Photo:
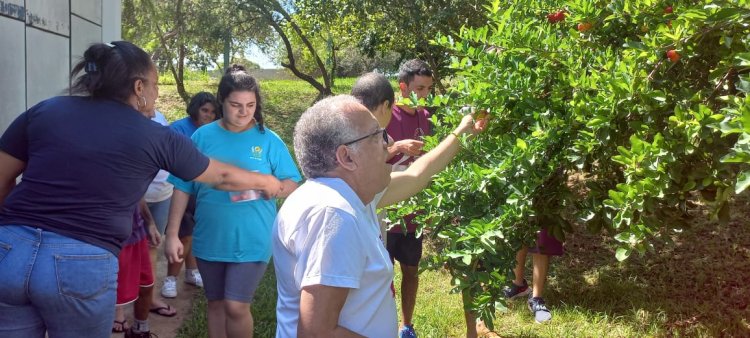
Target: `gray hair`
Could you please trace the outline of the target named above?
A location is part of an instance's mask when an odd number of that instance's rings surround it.
[[[339,95],[326,98],[316,103],[302,114],[295,126],[293,143],[296,157],[304,175],[307,179],[322,177],[337,167],[336,150],[341,144],[358,137],[358,129],[350,118],[349,113],[360,110],[367,111],[365,107],[354,97],[349,95]]]

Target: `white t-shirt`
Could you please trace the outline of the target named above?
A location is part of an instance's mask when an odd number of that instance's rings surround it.
[[[166,182],[166,181],[170,173],[164,170],[159,170],[152,182],[148,187],[144,197],[147,203],[154,203],[163,201],[171,197],[173,190],[173,185]],[[167,127],[169,124],[164,115],[158,111],[155,111],[155,115],[151,120]]]
[[[278,295],[277,306],[277,338],[297,337],[301,288],[311,285],[321,285],[350,288],[347,298],[339,316],[339,325],[366,337],[396,337],[398,332],[396,307],[391,287],[393,276],[393,267],[387,251],[382,242],[375,208],[383,193],[378,194],[370,204],[364,205],[356,194],[343,180],[336,178],[309,179],[288,197],[278,213],[273,229],[273,258],[277,280]]]

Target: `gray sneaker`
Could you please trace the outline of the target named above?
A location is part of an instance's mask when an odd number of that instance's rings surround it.
[[[531,297],[528,301],[528,306],[530,310],[534,316],[536,323],[543,323],[548,321],[552,319],[551,313],[546,307],[544,299],[541,297]]]

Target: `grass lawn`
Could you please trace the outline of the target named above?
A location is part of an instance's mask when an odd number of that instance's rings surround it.
[[[634,255],[625,262],[616,262],[612,236],[588,233],[582,229],[569,235],[564,256],[553,259],[545,297],[554,317],[551,322],[543,325],[535,324],[523,300],[511,303],[507,312],[497,314],[495,330],[500,337],[614,337],[673,336],[706,337],[725,336],[750,337],[750,233],[747,225],[750,206],[746,197],[741,197],[733,203],[734,218],[726,226],[709,223],[706,208],[700,207],[692,213],[691,228],[673,235],[674,245],[655,244],[655,250],[643,256]],[[443,271],[424,271],[421,275],[414,323],[420,337],[459,337],[464,336],[465,326],[460,295],[451,294],[450,276]],[[262,81],[265,114],[268,126],[275,131],[290,145],[294,123],[300,114],[312,103],[317,93],[306,82],[286,81]],[[275,280],[273,269],[269,267],[252,305],[256,337],[272,337],[275,332]],[[205,303],[201,294],[196,301],[192,317],[186,320],[178,337],[205,337]],[[162,85],[159,106],[171,121],[184,116],[184,105],[176,94],[174,86]],[[216,80],[188,82],[188,92],[203,90],[215,93]],[[339,79],[335,92],[348,92],[353,79]],[[400,272],[396,266],[396,286],[400,284]]]

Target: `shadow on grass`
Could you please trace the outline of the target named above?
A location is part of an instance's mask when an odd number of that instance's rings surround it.
[[[696,210],[690,228],[673,236],[674,245],[655,244],[654,250],[642,256],[634,255],[624,262],[614,260],[614,243],[609,237],[581,232],[569,237],[566,255],[555,263],[555,271],[545,296],[552,307],[586,311],[612,318],[640,332],[654,332],[666,336],[750,336],[748,303],[750,303],[750,235],[747,231],[748,202],[743,200],[734,202],[735,218],[725,226],[709,222],[705,210]]]

